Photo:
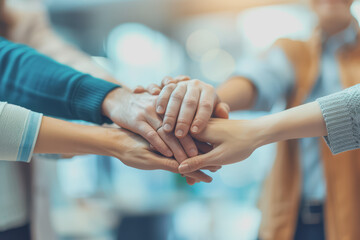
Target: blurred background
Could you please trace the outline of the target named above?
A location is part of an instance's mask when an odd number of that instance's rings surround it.
[[[146,86],[152,83],[159,83],[164,76],[184,74],[197,78],[217,86],[241,68],[246,68],[249,61],[265,51],[279,38],[307,39],[311,34],[316,22],[305,1],[295,0],[60,0],[29,1],[21,0],[31,5],[37,3],[46,8],[53,28],[65,39],[92,56],[97,63],[107,69],[124,84],[132,88],[138,85]],[[147,172],[126,167],[117,159],[95,156],[82,156],[56,162],[39,156],[41,167],[36,165],[35,170],[43,176],[37,181],[36,193],[43,196],[36,204],[42,208],[35,216],[36,239],[98,239],[203,240],[231,239],[252,240],[256,239],[261,217],[257,204],[262,182],[272,167],[274,146],[270,145],[257,150],[247,161],[224,168],[213,174],[214,181],[210,184],[198,184],[189,187],[181,176],[161,171]],[[233,119],[254,118],[265,113],[232,113]],[[355,2],[352,11],[356,17],[360,17],[360,2]],[[284,104],[280,102],[274,111],[282,110]],[[18,1],[11,2],[16,5]]]

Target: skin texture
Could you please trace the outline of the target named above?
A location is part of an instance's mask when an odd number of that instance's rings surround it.
[[[271,143],[291,139],[310,137],[318,137],[327,135],[326,127],[319,104],[315,102],[310,103],[281,112],[253,120],[231,120],[215,119],[211,120],[205,130],[201,133],[197,135],[192,136],[200,141],[209,143],[213,146],[213,150],[205,154],[191,158],[181,163],[179,169],[180,173],[184,174],[209,165],[216,166],[231,164],[241,161],[247,158],[259,147]]]
[[[177,173],[178,162],[173,159],[166,158],[151,151],[146,140],[139,136],[123,129],[115,128],[107,128],[95,126],[85,126],[47,117],[43,117],[38,137],[34,151],[36,153],[53,153],[67,155],[73,155],[92,154],[112,156],[121,160],[125,165],[136,168],[146,170],[150,170],[161,169]]]
[[[146,89],[142,87],[138,87],[133,91],[136,93],[148,92],[154,95],[159,95],[156,105],[156,112],[164,116],[163,128],[166,132],[170,132],[174,131],[175,135],[180,139],[185,137],[189,132],[194,133],[200,133],[206,126],[211,116],[222,118],[228,118],[229,107],[225,103],[221,102],[215,91],[214,87],[199,80],[195,79],[191,80],[189,76],[179,76],[175,78],[165,77],[160,86],[153,84],[149,85]]]
[[[186,159],[197,155],[198,151],[194,142],[190,136],[187,136],[179,141],[172,133],[168,133],[162,126],[163,120],[156,112],[155,107],[158,96],[153,96],[147,93],[135,94],[128,91],[126,89],[118,88],[109,93],[105,99],[102,106],[103,114],[111,119],[117,125],[129,130],[142,136],[158,151],[165,156],[170,157],[174,156],[179,163]],[[202,181],[207,182],[211,182],[212,178],[200,171],[195,171],[197,172],[187,174],[187,183],[192,184]],[[214,171],[214,168],[209,169]]]

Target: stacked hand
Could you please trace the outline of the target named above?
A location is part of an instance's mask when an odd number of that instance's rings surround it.
[[[124,89],[118,88],[108,94],[102,104],[102,113],[122,128],[108,128],[93,126],[85,126],[45,117],[43,118],[35,148],[36,153],[54,153],[74,155],[81,154],[93,154],[114,156],[123,161],[126,165],[145,170],[162,169],[185,175],[189,184],[202,181],[211,182],[212,178],[200,170],[218,171],[222,165],[231,164],[246,159],[257,148],[268,143],[297,138],[322,136],[326,135],[327,131],[319,104],[314,102],[278,113],[253,120],[226,120],[229,109],[226,104],[221,103],[211,86],[196,80],[191,80],[186,77],[179,77],[175,79],[169,78],[164,79],[161,86],[152,85],[146,90],[142,88],[137,88],[134,93]],[[219,119],[211,119],[212,116]]]
[[[132,93],[124,89],[116,89],[107,96],[103,104],[103,114],[108,117],[115,123],[123,128],[127,129],[142,136],[150,143],[153,148],[166,157],[174,157],[180,163],[188,158],[197,156],[199,153],[198,147],[192,138],[188,133],[190,128],[192,133],[201,132],[206,126],[208,121],[214,112],[215,116],[220,117],[227,118],[228,114],[228,109],[225,104],[220,104],[214,88],[197,80],[190,80],[184,76],[176,79],[166,78],[161,87],[153,85],[149,88],[156,88],[156,91],[150,91],[153,95],[139,89]],[[190,184],[201,181],[207,182],[211,182],[212,178],[200,171],[200,170],[186,173],[187,181]],[[221,166],[205,166],[207,170],[214,171],[218,170]]]

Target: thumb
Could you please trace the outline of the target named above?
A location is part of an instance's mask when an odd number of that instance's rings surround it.
[[[180,164],[179,169],[178,169],[181,174],[185,174],[193,172],[206,167],[207,166],[214,166],[218,165],[216,163],[218,159],[219,154],[218,154],[216,149],[214,149],[214,150],[206,154],[196,156],[192,158],[190,158],[184,161]]]
[[[230,118],[229,117],[230,108],[229,105],[223,102],[220,102],[220,103],[216,105],[214,112],[214,117],[226,119]]]

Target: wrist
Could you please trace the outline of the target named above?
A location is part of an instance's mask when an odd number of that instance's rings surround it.
[[[276,120],[271,115],[267,116],[266,116],[258,118],[254,120],[253,121],[253,125],[255,125],[255,130],[254,128],[255,136],[255,141],[258,147],[279,141],[280,140],[283,133],[282,134],[281,128]]]
[[[116,108],[117,108],[123,104],[123,102],[122,100],[127,97],[130,92],[128,90],[121,88],[116,88],[107,94],[102,104],[102,114],[107,117],[111,119],[112,119],[112,111]]]
[[[95,146],[92,147],[96,150],[98,155],[110,156],[119,158],[119,154],[123,152],[125,150],[124,149],[120,143],[123,143],[124,139],[124,135],[120,129],[118,128],[113,128],[111,127],[107,128],[103,127],[99,127],[98,131],[95,136],[96,142]]]

